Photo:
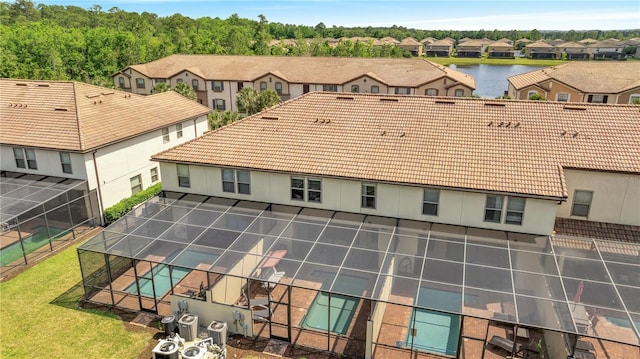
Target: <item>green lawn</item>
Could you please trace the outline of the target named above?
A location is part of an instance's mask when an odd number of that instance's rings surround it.
[[[68,358],[136,358],[144,349],[150,339],[149,334],[128,332],[119,318],[109,312],[79,310],[76,305],[82,293],[81,287],[75,287],[81,279],[76,249],[76,244],[23,273],[8,282],[0,283],[0,358],[25,358],[29,357]]]
[[[524,58],[506,59],[498,59],[482,57],[483,58],[468,58],[446,57],[424,57],[425,59],[446,66],[451,64],[462,65],[476,65],[480,64],[499,65],[518,65],[541,66],[547,67],[562,64],[568,62],[561,60],[541,60]]]

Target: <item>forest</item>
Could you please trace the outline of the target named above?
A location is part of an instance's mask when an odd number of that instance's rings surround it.
[[[309,44],[305,39],[314,38],[367,37],[380,38],[389,36],[399,40],[410,37],[420,40],[426,37],[459,39],[466,38],[513,39],[528,38],[532,40],[560,38],[571,42],[589,38],[600,40],[610,38],[623,39],[640,37],[640,30],[602,31],[514,31],[485,30],[469,31],[423,30],[399,26],[385,27],[328,27],[321,23],[311,26],[269,22],[262,14],[256,20],[241,18],[236,13],[226,19],[206,17],[194,19],[177,14],[166,17],[147,12],[127,12],[115,7],[105,10],[99,4],[86,9],[75,6],[43,5],[27,0],[18,0],[14,2],[0,2],[0,77],[11,78],[82,81],[112,87],[111,75],[128,65],[148,62],[173,54],[225,54],[248,55],[328,56],[381,57],[409,57],[409,53],[395,46],[374,46],[370,43],[344,41],[335,46],[321,40]],[[270,45],[271,40],[294,39],[293,45]]]

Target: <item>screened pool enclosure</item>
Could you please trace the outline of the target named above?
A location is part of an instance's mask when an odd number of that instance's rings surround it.
[[[71,239],[93,227],[98,217],[96,192],[89,191],[86,181],[55,177],[2,171],[0,175],[0,261],[3,271],[16,266],[27,264],[31,260],[55,250],[59,244]]]
[[[640,245],[580,238],[539,236],[314,209],[167,192],[144,203],[78,248],[87,301],[166,315],[174,314],[179,298],[191,299],[193,308],[226,306],[235,311],[246,310],[249,329],[235,321],[228,326],[232,332],[277,338],[305,346],[362,356],[370,352],[376,357],[419,357],[427,352],[452,357],[465,350],[465,334],[478,318],[568,336],[594,337],[638,346],[640,323]]]

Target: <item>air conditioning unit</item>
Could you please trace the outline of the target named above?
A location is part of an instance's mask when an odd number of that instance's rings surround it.
[[[197,339],[198,333],[198,316],[191,314],[185,314],[180,318],[179,323],[179,331],[181,336],[187,341],[193,341]]]
[[[182,359],[202,359],[206,358],[207,354],[208,353],[206,348],[204,348],[194,345],[185,348],[182,352]]]
[[[172,341],[161,340],[152,351],[153,359],[179,359],[178,344]]]
[[[214,321],[207,327],[209,336],[213,339],[213,343],[223,348],[226,344],[227,332],[227,326],[226,322],[218,321]]]

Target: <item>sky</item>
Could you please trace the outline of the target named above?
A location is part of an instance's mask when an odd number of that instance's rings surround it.
[[[114,7],[131,12],[148,12],[163,16],[169,16],[177,13],[191,18],[208,17],[225,19],[234,13],[243,18],[258,20],[258,15],[264,15],[269,22],[315,26],[322,21],[326,26],[363,27],[369,26],[389,27],[394,25],[425,30],[573,30],[615,30],[640,29],[640,0],[609,1],[605,0],[560,0],[556,1],[542,0],[534,1],[512,0],[487,1],[475,0],[412,0],[329,0],[231,1],[189,0],[185,1],[167,0],[33,0],[37,4],[78,6],[87,9],[97,3],[105,12]]]

